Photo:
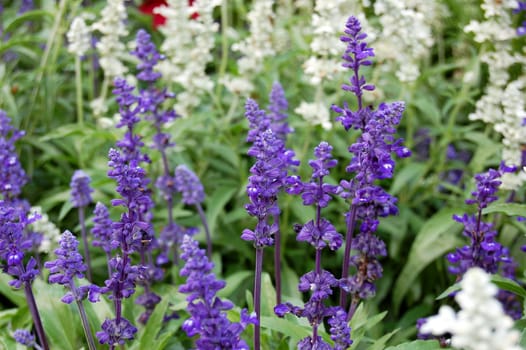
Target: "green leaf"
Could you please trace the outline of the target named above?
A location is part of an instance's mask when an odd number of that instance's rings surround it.
[[[46,18],[52,20],[54,16],[50,12],[42,10],[34,10],[23,13],[25,14],[17,15],[14,20],[7,24],[4,32],[11,32],[15,31],[18,27],[22,26],[28,21],[40,21],[41,19],[45,20]]]
[[[491,278],[492,282],[498,286],[499,288],[504,290],[509,291],[524,299],[526,298],[526,290],[516,282],[510,279],[503,277],[499,275],[492,275]]]
[[[210,231],[213,238],[216,227],[217,220],[227,202],[230,200],[237,190],[236,188],[223,188],[219,187],[206,201],[206,214],[209,226]]]
[[[0,272],[0,294],[4,296],[16,305],[20,307],[21,306],[26,305],[26,299],[22,290],[17,290],[7,284],[14,278],[6,274]]]
[[[274,313],[274,307],[276,304],[276,293],[269,274],[264,272],[262,273],[261,288],[261,316],[272,316],[276,317]]]
[[[304,327],[299,325],[291,320],[284,318],[261,316],[261,327],[267,329],[273,330],[285,335],[291,338],[296,342],[308,336],[312,335],[312,327]]]
[[[426,166],[424,163],[410,163],[399,171],[397,173],[390,190],[388,191],[393,195],[397,195],[405,187],[410,184],[415,182],[415,179],[420,179],[425,170]]]
[[[139,336],[137,337],[137,341],[140,345],[139,350],[161,350],[164,348],[153,345],[157,343],[156,338],[160,331],[163,324],[163,318],[168,306],[168,301],[165,297],[155,308],[144,328],[140,332]]]
[[[382,336],[382,337],[374,342],[372,346],[368,347],[368,350],[382,350],[384,349],[387,342],[393,335],[399,331],[399,329],[395,329],[395,330]]]
[[[68,124],[58,128],[55,130],[48,133],[44,136],[38,140],[42,142],[63,138],[67,136],[78,135],[85,135],[89,134],[93,130],[86,126],[80,125],[76,123],[74,124]]]
[[[253,274],[253,271],[238,271],[231,275],[225,278],[226,286],[222,290],[218,291],[217,295],[222,298],[229,298],[239,287],[245,280]]]
[[[410,342],[401,344],[396,346],[392,346],[385,349],[386,350],[437,350],[441,349],[439,342],[436,340],[418,340]]]
[[[526,205],[517,203],[491,203],[488,207],[484,208],[482,212],[484,215],[486,214],[498,212],[499,213],[503,213],[509,216],[521,216],[526,217]]]
[[[396,315],[404,297],[420,273],[433,261],[458,246],[461,242],[457,234],[461,226],[452,219],[452,215],[458,211],[458,209],[445,208],[441,210],[427,221],[422,227],[418,233],[410,250],[407,262],[404,266],[395,283],[393,290],[393,308]]]
[[[440,300],[452,295],[450,294],[460,290],[461,288],[459,283],[457,283],[449,287],[437,297],[436,296],[436,300]]]

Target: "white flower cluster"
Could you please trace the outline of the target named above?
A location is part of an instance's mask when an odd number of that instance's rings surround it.
[[[513,321],[504,311],[501,304],[495,297],[499,289],[491,283],[490,276],[480,268],[472,268],[466,272],[460,284],[462,288],[454,298],[462,309],[457,313],[449,306],[442,306],[437,315],[428,318],[419,331],[425,334],[442,335],[449,332],[452,336],[451,345],[456,348],[468,350],[519,350],[523,349],[518,345],[520,334],[518,330],[513,329]]]
[[[232,45],[232,50],[240,52],[243,56],[238,61],[239,74],[243,75],[247,73],[252,74],[260,72],[263,67],[264,59],[275,54],[275,50],[273,46],[273,33],[275,14],[273,10],[274,0],[255,0],[252,7],[247,16],[249,23],[250,31],[250,35],[242,41]]]
[[[328,130],[332,129],[332,124],[330,118],[329,110],[326,104],[322,102],[310,102],[302,101],[299,107],[294,110],[297,114],[301,115],[309,124],[314,125],[321,125],[324,129]]]
[[[60,235],[60,231],[53,222],[49,221],[48,215],[42,212],[42,207],[31,207],[30,212],[38,214],[41,218],[31,224],[31,230],[35,232],[41,233],[43,236],[42,240],[38,249],[39,252],[48,253],[53,247],[57,245]]]
[[[122,63],[122,58],[127,56],[126,46],[120,39],[128,34],[124,21],[127,19],[127,15],[124,0],[108,0],[105,8],[101,11],[102,15],[101,19],[92,25],[92,29],[101,33],[102,35],[96,46],[100,56],[99,61],[107,79],[112,80],[116,77],[123,76],[127,71],[127,67]]]
[[[69,30],[67,33],[68,47],[68,51],[78,57],[84,56],[91,46],[91,30],[86,24],[82,17],[75,17],[72,22]]]
[[[522,148],[526,141],[526,127],[523,122],[526,117],[526,72],[513,80],[510,76],[509,71],[510,66],[526,62],[525,52],[519,53],[514,52],[510,41],[517,36],[512,24],[511,13],[516,4],[515,0],[505,0],[498,2],[491,0],[485,0],[482,6],[485,18],[484,22],[472,21],[463,29],[467,32],[473,33],[475,41],[489,44],[490,49],[486,49],[480,55],[481,61],[487,64],[489,73],[488,84],[483,95],[476,103],[476,111],[468,116],[472,120],[480,120],[494,125],[494,130],[502,135],[502,142],[503,146],[502,159],[506,164],[518,166],[522,165]],[[502,179],[502,187],[508,189],[516,189],[526,181],[526,173],[522,171],[516,174],[506,173]]]
[[[343,71],[341,63],[341,56],[345,48],[345,44],[341,42],[340,37],[343,33],[344,28],[343,26],[351,13],[356,13],[358,18],[363,27],[366,22],[365,17],[359,15],[361,10],[357,11],[357,6],[352,2],[344,0],[317,0],[315,5],[311,23],[313,38],[310,44],[311,55],[304,64],[304,70],[310,84],[315,86],[325,81],[329,81],[334,79],[336,74]]]
[[[164,34],[165,38],[160,48],[161,53],[167,58],[158,64],[158,70],[163,74],[163,78],[179,85],[185,90],[177,95],[176,111],[183,116],[187,116],[190,110],[200,104],[200,97],[213,89],[214,84],[205,71],[207,64],[213,60],[211,51],[214,47],[214,33],[218,31],[219,25],[214,22],[212,14],[215,7],[221,3],[217,0],[195,0],[192,6],[188,6],[188,0],[167,0],[167,6],[156,7],[155,12],[165,17],[166,21],[164,25],[159,27],[159,31]]]
[[[432,28],[440,23],[440,19],[445,10],[434,0],[423,1],[417,0],[379,0],[374,3],[374,10],[380,21],[382,31],[375,45],[375,51],[377,56],[387,60],[391,67],[386,68],[390,70],[397,69],[396,76],[401,82],[411,82],[416,80],[420,74],[419,65],[422,60],[429,56],[430,50],[434,43],[432,32]]]

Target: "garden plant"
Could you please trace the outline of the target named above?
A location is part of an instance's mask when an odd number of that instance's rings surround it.
[[[0,0],[0,349],[262,350],[312,349],[426,350],[443,349],[526,350],[526,1],[508,0]]]

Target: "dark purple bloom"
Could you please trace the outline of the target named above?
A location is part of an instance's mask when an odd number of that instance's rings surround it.
[[[54,252],[58,260],[46,262],[44,266],[50,270],[49,281],[51,283],[55,283],[63,285],[69,285],[75,277],[80,278],[84,278],[84,273],[87,269],[86,265],[84,264],[82,256],[78,251],[78,241],[72,233],[66,230],[61,236],[59,241],[60,247],[55,250]]]
[[[203,203],[205,196],[203,185],[195,173],[189,169],[186,165],[180,165],[176,167],[174,179],[175,179],[175,187],[176,191],[182,193],[182,203],[189,205],[194,205],[199,203]]]
[[[110,253],[119,246],[119,242],[115,240],[112,227],[113,221],[110,219],[108,210],[106,206],[102,203],[98,202],[95,207],[94,212],[94,217],[93,219],[94,225],[91,231],[95,239],[93,240],[92,245],[97,247],[101,247],[106,253]]]
[[[345,35],[340,40],[348,45],[343,56],[344,61],[343,66],[352,71],[349,85],[344,84],[341,89],[352,92],[356,96],[358,103],[358,111],[352,111],[346,102],[342,107],[335,106],[331,108],[340,115],[335,119],[341,122],[345,130],[354,129],[362,131],[355,143],[348,148],[353,155],[346,171],[355,175],[351,181],[341,180],[340,185],[343,189],[340,196],[351,201],[350,211],[346,214],[347,224],[346,245],[342,270],[342,290],[352,294],[353,300],[348,315],[350,320],[360,298],[369,297],[374,294],[375,290],[373,281],[381,276],[382,270],[377,257],[385,254],[385,245],[374,235],[379,223],[378,218],[397,214],[396,200],[375,182],[393,177],[395,165],[393,154],[402,159],[412,154],[403,144],[403,139],[395,138],[396,128],[400,122],[405,106],[403,102],[381,103],[376,110],[371,106],[364,107],[362,98],[364,91],[374,90],[374,86],[367,83],[365,77],[358,72],[361,67],[373,65],[370,59],[375,54],[364,40],[367,36],[362,30],[361,26],[357,18],[351,16],[346,23]],[[358,219],[361,223],[359,235],[353,240],[352,236]],[[350,265],[356,266],[356,276],[348,277]],[[340,306],[344,308],[346,301],[343,292],[340,298]],[[351,258],[351,247],[356,250],[356,255]]]
[[[287,117],[286,112],[288,108],[288,102],[285,97],[285,93],[281,85],[277,82],[275,82],[272,87],[269,97],[269,102],[268,111],[269,109],[268,117],[270,121],[270,127],[277,137],[285,141],[288,134],[293,132],[293,130],[286,121]]]
[[[482,210],[498,199],[497,192],[501,183],[500,179],[503,173],[516,171],[514,167],[508,167],[501,163],[500,170],[490,169],[484,173],[475,175],[477,189],[471,193],[472,197],[466,200],[466,204],[476,205],[478,214],[472,215],[468,214],[454,215],[453,219],[464,226],[463,235],[469,238],[469,244],[457,249],[445,256],[450,264],[448,271],[460,278],[470,267],[479,267],[491,274],[501,273],[505,277],[516,280],[516,263],[511,256],[508,248],[501,245],[496,239],[497,231],[493,229],[493,224],[482,221]],[[498,298],[503,304],[507,313],[515,319],[521,318],[522,311],[516,295],[503,291],[499,291]]]
[[[124,345],[126,340],[133,339],[136,332],[137,332],[137,328],[132,325],[127,319],[121,317],[119,320],[115,319],[107,319],[103,322],[102,327],[102,331],[97,332],[96,336],[100,344],[107,344],[111,346]]]
[[[0,194],[2,195],[4,200],[13,199],[19,196],[22,188],[27,181],[27,176],[19,161],[15,148],[15,142],[22,137],[25,133],[13,127],[10,119],[3,110],[0,110]]]
[[[85,172],[81,170],[76,170],[73,175],[71,179],[70,185],[71,191],[71,202],[73,203],[73,207],[84,207],[88,205],[92,202],[91,194],[93,190],[90,186],[91,180],[89,176]]]
[[[17,202],[0,201],[0,259],[2,270],[15,278],[8,283],[15,288],[21,288],[23,284],[30,284],[39,273],[36,261],[32,256],[24,266],[24,261],[25,253],[32,248],[32,241],[26,237],[24,233],[26,226],[38,219],[38,216],[27,217],[26,208],[13,205]]]
[[[131,53],[138,58],[141,62],[136,66],[140,71],[137,75],[137,79],[149,82],[155,81],[161,77],[161,74],[152,70],[158,62],[158,61],[163,59],[163,56],[158,53],[155,45],[151,41],[151,37],[145,30],[141,29],[137,32],[136,39],[136,47]]]
[[[134,133],[134,129],[136,125],[140,120],[139,115],[141,111],[141,106],[139,103],[139,99],[133,92],[135,88],[129,84],[122,78],[116,78],[114,82],[114,87],[113,94],[116,95],[116,100],[119,105],[119,113],[121,117],[117,127],[127,126],[127,130],[122,140],[117,141],[116,145],[122,150],[122,154],[126,161],[149,162],[149,157],[141,152],[141,147],[145,144],[141,141],[141,137]]]
[[[18,329],[14,331],[13,336],[16,342],[22,345],[29,347],[34,347],[35,343],[35,337],[28,330],[24,329]]]
[[[331,338],[335,343],[334,350],[344,350],[349,348],[353,342],[350,337],[351,330],[348,324],[347,317],[347,312],[341,308],[337,307],[333,309],[333,315],[329,318],[328,322],[330,326],[330,330]]]
[[[254,322],[254,317],[247,315],[246,310],[242,311],[240,323],[231,323],[226,316],[226,311],[232,309],[233,305],[230,301],[225,301],[216,296],[217,292],[225,287],[225,282],[216,279],[212,272],[213,264],[208,259],[204,250],[199,249],[198,243],[189,236],[185,236],[181,247],[183,252],[181,257],[186,263],[179,273],[186,278],[186,283],[179,287],[179,291],[188,295],[187,299],[188,303],[187,309],[191,317],[183,323],[182,329],[191,337],[199,335],[196,345],[197,349],[204,350],[226,349],[249,350],[248,345],[240,337],[247,325]]]

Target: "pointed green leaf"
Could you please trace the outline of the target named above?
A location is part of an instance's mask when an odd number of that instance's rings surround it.
[[[460,229],[460,225],[452,219],[452,215],[458,212],[458,209],[445,208],[441,210],[427,221],[419,231],[410,250],[409,256],[406,264],[403,268],[396,281],[393,290],[393,309],[397,314],[403,298],[412,284],[424,268],[436,259],[444,256],[446,252],[451,251],[461,243],[460,239],[457,234]]]
[[[509,216],[521,216],[526,217],[526,205],[517,203],[492,203],[487,207],[483,209],[482,213],[487,214],[496,212],[503,213]]]

